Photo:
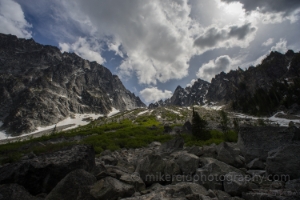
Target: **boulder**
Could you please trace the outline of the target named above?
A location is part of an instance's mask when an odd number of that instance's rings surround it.
[[[157,148],[161,146],[161,143],[159,142],[153,141],[155,142],[150,143],[148,146],[151,148]]]
[[[115,158],[111,156],[107,155],[103,156],[99,159],[106,165],[113,165],[114,166],[118,164],[118,160]]]
[[[150,154],[144,158],[139,160],[137,166],[136,171],[140,176],[144,182],[148,185],[155,183],[158,183],[163,181],[165,181],[161,179],[161,177],[164,173],[164,168],[165,170],[166,163],[159,154]]]
[[[240,149],[233,146],[226,142],[224,142],[220,144],[217,149],[218,152],[217,159],[230,165],[239,168],[244,167],[245,164],[243,159],[241,158],[240,153]]]
[[[194,146],[191,147],[184,150],[187,150],[188,153],[193,154],[199,157],[203,155],[204,154],[203,149],[202,147]]]
[[[293,128],[283,127],[273,127],[267,126],[253,127],[255,126],[249,127],[245,127],[241,126],[240,128],[239,135],[238,144],[241,150],[241,151],[245,158],[245,162],[248,163],[257,158],[264,162],[268,156],[268,152],[281,146],[285,144],[288,144],[292,142],[295,134],[296,134],[297,130]]]
[[[85,171],[85,170],[80,169],[74,171],[70,173],[58,183],[55,187],[48,195],[45,200],[62,200],[60,199],[68,200],[72,200],[76,199],[95,200],[93,199],[95,198],[90,195],[90,186],[94,184],[96,181],[96,177],[91,174]]]
[[[178,150],[182,150],[184,145],[184,139],[180,137],[177,137],[161,145],[161,147],[159,149],[160,152],[165,153],[171,153]]]
[[[123,175],[120,177],[120,181],[124,182],[130,185],[134,186],[135,190],[137,191],[141,191],[145,190],[145,184],[142,179],[138,176],[139,175],[134,173],[132,174],[127,174]]]
[[[121,198],[127,197],[131,197],[135,192],[135,190],[133,186],[126,183],[124,183],[114,178],[110,177],[105,178],[98,181],[93,185],[91,186],[90,193],[95,199],[104,199],[115,200]]]
[[[167,175],[177,175],[181,174],[181,171],[179,165],[172,159],[167,161],[166,160],[166,165],[164,170],[164,174]]]
[[[201,168],[197,169],[196,174],[194,177],[195,181],[202,185],[208,189],[217,190],[223,190],[223,184],[224,176],[229,173],[231,172],[235,172],[241,174],[245,174],[240,170],[235,168],[225,163],[220,161],[213,158],[205,158],[201,157],[200,160]]]
[[[261,170],[265,169],[265,164],[258,158],[255,159],[251,161],[251,162],[247,164],[247,168],[253,170]]]
[[[179,155],[176,160],[176,162],[180,168],[183,174],[186,175],[191,175],[195,173],[197,168],[199,167],[199,157],[196,156],[192,154],[185,153],[180,155]]]
[[[57,183],[69,173],[74,170],[79,169],[83,169],[87,171],[91,171],[95,166],[95,155],[93,147],[86,145],[77,145],[68,147],[56,152],[42,155],[31,159],[23,160],[19,162],[11,164],[6,165],[0,168],[0,184],[11,183],[16,183],[25,187],[31,194],[35,195],[41,193],[48,193],[55,187]]]
[[[42,200],[42,198],[40,198],[33,196],[28,192],[26,190],[24,187],[17,184],[3,184],[5,185],[0,185],[0,200],[21,200],[19,199],[26,200]]]
[[[217,156],[217,149],[215,144],[214,143],[209,146],[203,146],[203,155],[201,156],[206,157],[216,158]]]
[[[300,144],[291,144],[289,145],[285,145],[278,148],[274,150],[269,152],[269,155],[267,159],[266,166],[266,170],[268,174],[270,174],[274,175],[273,179],[275,179],[279,178],[274,176],[290,176],[286,178],[295,179],[300,178],[300,156],[299,158],[300,152]]]
[[[243,192],[247,192],[249,190],[248,187],[248,182],[243,175],[235,172],[231,172],[227,174],[226,173],[225,178],[223,183],[224,187],[224,191],[229,194],[233,196],[241,196]]]

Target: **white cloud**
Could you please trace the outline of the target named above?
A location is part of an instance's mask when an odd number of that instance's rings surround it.
[[[280,38],[280,41],[276,43],[276,45],[271,47],[271,51],[277,51],[284,54],[285,53],[286,53],[288,49],[287,46],[287,40],[282,38]]]
[[[116,1],[118,0],[104,1],[94,1],[87,4],[86,1],[80,0],[77,12],[88,16],[94,27],[97,27],[98,34],[102,36],[112,36],[114,42],[108,44],[110,50],[115,50],[118,55],[123,55],[119,52],[126,53],[126,57],[121,64],[118,70],[121,77],[136,75],[140,84],[156,84],[158,81],[165,82],[171,79],[180,79],[188,75],[189,61],[192,56],[196,54],[193,45],[195,35],[199,33],[199,24],[189,17],[191,8],[187,0],[180,0],[176,1],[168,0],[164,1],[156,0],[150,1],[128,0]],[[120,52],[120,44],[123,48]]]
[[[89,60],[90,61],[95,61],[99,63],[99,64],[103,64],[105,61],[105,59],[101,56],[100,52],[102,51],[102,47],[97,40],[90,40],[90,41],[85,38],[80,37],[77,41],[72,44],[64,43],[59,43],[59,46],[62,52],[74,52],[85,59]]]
[[[161,91],[163,90],[160,90],[156,87],[152,87],[150,88],[146,88],[141,91],[140,92],[141,97],[145,100],[146,103],[149,103],[158,101],[162,99],[166,99],[171,97],[172,96],[172,92],[167,90]]]
[[[214,60],[210,60],[208,63],[202,65],[198,71],[196,75],[197,77],[207,81],[210,82],[213,77],[217,74],[223,71],[225,72],[229,70],[231,65],[233,62],[231,58],[227,55],[224,55],[219,57]]]
[[[20,5],[17,3],[11,0],[0,0],[0,32],[3,33],[8,34],[12,34],[22,38],[31,38],[32,36],[30,30],[29,32],[29,28],[31,28],[31,26],[26,20],[22,9]]]
[[[203,34],[195,40],[194,45],[205,51],[211,49],[226,47],[227,48],[234,47],[236,46],[244,48],[248,46],[249,44],[254,38],[257,28],[250,23],[246,23],[246,24],[240,26],[238,25],[231,26],[227,26],[221,29],[217,27],[213,26],[207,28]]]
[[[190,83],[185,86],[187,87],[192,87],[197,80],[196,79],[192,79]]]
[[[261,45],[263,46],[268,46],[272,44],[273,44],[274,40],[273,38],[270,38]]]

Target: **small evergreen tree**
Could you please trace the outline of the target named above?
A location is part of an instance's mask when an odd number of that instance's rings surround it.
[[[210,139],[210,134],[207,128],[208,123],[203,119],[202,119],[198,113],[194,111],[194,107],[193,109],[192,122],[192,134],[196,137],[201,140],[206,140]]]
[[[229,119],[227,113],[223,110],[221,110],[220,113],[221,118],[221,122],[220,122],[223,133],[226,134],[228,132],[229,128],[228,129]]]

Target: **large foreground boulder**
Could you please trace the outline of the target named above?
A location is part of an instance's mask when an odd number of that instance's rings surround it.
[[[280,177],[287,175],[291,179],[295,179],[300,178],[300,156],[299,158],[300,152],[300,144],[291,144],[289,145],[285,145],[276,149],[277,150],[270,151],[267,159],[266,166],[266,170],[268,174],[270,174],[274,175],[274,178],[277,179],[277,176]]]
[[[268,152],[272,150],[277,148],[282,145],[292,143],[296,134],[297,134],[298,130],[297,128],[289,127],[291,128],[285,127],[271,127],[267,126],[263,127],[257,127],[251,126],[253,127],[240,127],[238,143],[245,158],[245,162],[248,163],[257,158],[264,162],[268,156]]]
[[[217,149],[218,153],[217,159],[228,164],[238,168],[244,167],[245,163],[244,162],[244,158],[240,156],[240,149],[234,145],[226,142],[224,142],[220,144]]]
[[[235,172],[231,172],[225,175],[224,183],[224,191],[229,194],[233,196],[241,196],[243,192],[247,192],[249,190],[248,183],[248,182],[245,177],[241,174]]]
[[[235,172],[239,174],[244,174],[242,171],[216,159],[212,158],[200,158],[200,163],[202,167],[198,169],[197,168],[196,174],[194,177],[195,181],[202,185],[208,189],[217,190],[223,190],[223,183],[225,175],[231,172]]]
[[[90,200],[94,200],[94,199],[90,194],[90,186],[94,184],[96,181],[96,177],[89,173],[84,170],[80,169],[81,170],[76,170],[70,173],[58,183],[54,189],[50,192],[46,198],[46,200],[62,200],[60,199],[69,200],[81,199]]]
[[[46,154],[30,159],[7,165],[1,168],[0,169],[0,184],[12,183],[16,183],[25,187],[30,193],[34,195],[42,193],[48,193],[55,187],[58,182],[62,179],[69,173],[74,170],[79,169],[83,169],[87,171],[91,171],[95,165],[95,155],[93,147],[86,145],[75,145],[50,154]]]
[[[160,179],[163,174],[164,174],[164,170],[166,166],[166,164],[165,160],[163,160],[161,156],[157,154],[151,154],[138,161],[136,171],[140,176],[144,182],[148,185],[163,181]]]
[[[176,162],[179,166],[183,174],[187,175],[194,174],[196,170],[199,166],[199,157],[198,157],[195,155],[187,153],[182,153],[184,154],[179,155],[177,159],[176,158]]]

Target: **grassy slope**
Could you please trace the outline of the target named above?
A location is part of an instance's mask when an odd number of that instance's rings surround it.
[[[5,144],[0,146],[0,163],[2,164],[19,160],[24,155],[32,152],[38,155],[47,152],[53,152],[63,147],[79,143],[80,144],[89,144],[94,146],[96,154],[100,154],[103,150],[116,150],[122,148],[137,148],[145,146],[154,141],[165,142],[171,139],[173,136],[163,133],[164,131],[162,120],[158,121],[156,116],[160,115],[163,120],[169,122],[174,122],[173,125],[179,125],[186,119],[188,119],[189,109],[177,109],[177,111],[181,113],[179,117],[172,111],[160,108],[150,112],[148,112],[142,115],[137,115],[144,109],[138,109],[131,111],[126,111],[118,114],[110,118],[103,118],[94,121],[87,125],[71,130],[57,133],[32,139],[31,140]],[[224,134],[217,130],[211,130],[212,139],[205,141],[198,140],[190,134],[183,133],[182,136],[184,138],[186,146],[199,145],[197,146],[208,145],[214,143],[218,144],[224,141]],[[237,141],[237,134],[234,132],[230,132],[229,137],[226,138],[227,141]],[[74,140],[74,137],[77,137],[80,136],[81,140]]]

